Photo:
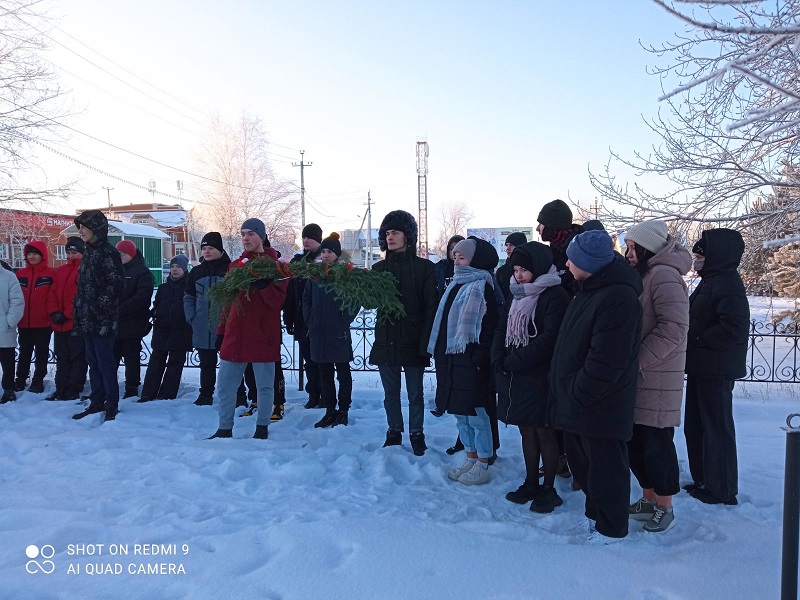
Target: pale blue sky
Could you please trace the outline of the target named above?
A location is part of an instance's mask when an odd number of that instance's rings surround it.
[[[202,112],[164,97],[55,29],[53,38],[178,110],[172,110],[139,94],[55,44],[49,56],[53,63],[91,83],[180,126],[175,127],[133,108],[66,73],[62,76],[82,111],[72,122],[72,127],[165,163],[193,171],[192,149],[211,111],[233,116],[244,106],[262,118],[273,143],[304,150],[314,165],[306,172],[306,187],[313,201],[307,208],[307,221],[317,221],[327,230],[358,226],[367,188],[372,190],[376,223],[387,212],[399,207],[416,213],[415,141],[425,135],[430,145],[429,228],[435,234],[437,208],[450,201],[466,201],[475,213],[474,226],[534,225],[540,205],[557,197],[590,203],[595,194],[588,181],[587,164],[599,169],[607,160],[609,146],[627,155],[656,141],[640,118],[657,114],[660,82],[645,71],[655,58],[640,48],[639,41],[657,43],[670,37],[682,25],[648,0],[536,2],[364,1],[250,2],[164,1],[110,2],[71,0],[53,6],[60,29]],[[136,160],[73,134],[68,153],[92,165],[144,185],[154,177],[160,190],[174,193],[177,178],[191,184],[190,176]],[[80,176],[85,196],[74,201],[80,205],[105,203],[104,185],[113,186],[113,203],[147,201],[150,195],[42,152],[52,179]],[[285,177],[300,177],[284,157],[299,159],[298,153],[274,146],[276,170]]]

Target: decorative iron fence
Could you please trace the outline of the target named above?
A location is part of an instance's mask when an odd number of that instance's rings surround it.
[[[780,323],[776,324],[753,320],[750,327],[747,362],[747,375],[740,381],[782,383],[800,383],[800,323]],[[372,347],[375,325],[375,313],[370,311],[362,311],[351,325],[351,331],[354,357],[351,366],[352,371],[375,372],[379,369],[369,363],[369,354]],[[298,345],[284,329],[281,356],[281,363],[284,370],[299,371],[300,365]],[[199,368],[199,356],[195,350],[187,354],[186,368]],[[152,351],[147,343],[143,341],[141,356],[142,365],[147,366]],[[55,358],[51,348],[48,361],[54,364]],[[436,372],[433,364],[427,371]]]

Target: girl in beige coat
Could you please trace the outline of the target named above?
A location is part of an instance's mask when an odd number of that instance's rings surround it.
[[[643,489],[643,497],[630,507],[630,518],[646,522],[644,530],[650,532],[665,532],[673,525],[672,496],[679,492],[679,466],[673,438],[674,428],[680,424],[689,315],[688,293],[683,277],[691,269],[692,259],[690,253],[670,235],[664,221],[648,221],[633,226],[626,235],[626,259],[641,274],[644,289],[640,299],[643,310],[642,335],[639,356],[640,366],[634,420],[633,436],[629,443],[629,456],[631,469]]]

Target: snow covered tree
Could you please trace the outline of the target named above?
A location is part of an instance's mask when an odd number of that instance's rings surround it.
[[[291,254],[295,236],[294,224],[299,220],[299,190],[294,183],[279,179],[274,173],[267,153],[268,143],[266,133],[259,118],[243,111],[235,122],[227,122],[217,115],[212,118],[209,134],[196,153],[199,171],[203,178],[195,184],[201,190],[199,208],[200,217],[206,228],[220,232],[227,248],[233,253],[241,250],[240,226],[248,218],[255,217],[264,221],[270,243],[283,253]]]
[[[601,220],[615,227],[626,228],[631,223],[648,218],[662,218],[682,223],[687,232],[692,222],[712,223],[737,228],[769,223],[773,215],[800,212],[800,203],[795,195],[778,209],[751,210],[755,195],[800,189],[800,181],[784,176],[784,165],[800,163],[800,0],[652,0],[684,24],[686,30],[671,41],[645,48],[662,63],[651,69],[666,90],[661,99],[667,108],[647,124],[660,138],[660,144],[626,159],[613,151],[604,171],[590,173],[591,182],[604,198]],[[661,176],[668,181],[665,192],[647,191],[646,185],[620,183],[616,168],[631,169],[639,176]]]
[[[455,235],[462,235],[466,237],[466,233],[467,227],[474,216],[465,202],[452,202],[442,206],[438,218],[440,229],[434,250],[439,258],[444,258],[446,253],[448,240]]]

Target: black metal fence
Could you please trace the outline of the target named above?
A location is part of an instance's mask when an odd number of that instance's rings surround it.
[[[798,362],[800,351],[800,323],[775,323],[751,320],[748,350],[747,374],[741,381],[781,383],[800,383],[800,366]],[[351,327],[354,357],[351,366],[351,370],[364,372],[377,371],[377,367],[369,363],[369,355],[372,345],[375,323],[375,313],[363,310],[354,321]],[[299,354],[298,347],[291,336],[284,331],[281,356],[281,362],[284,370],[295,371],[299,370]],[[187,355],[186,367],[199,369],[199,356],[195,350]],[[151,352],[149,345],[143,341],[141,356],[142,365],[148,365]],[[56,361],[51,348],[49,360],[52,364]],[[435,367],[431,366],[427,371],[435,373]]]

